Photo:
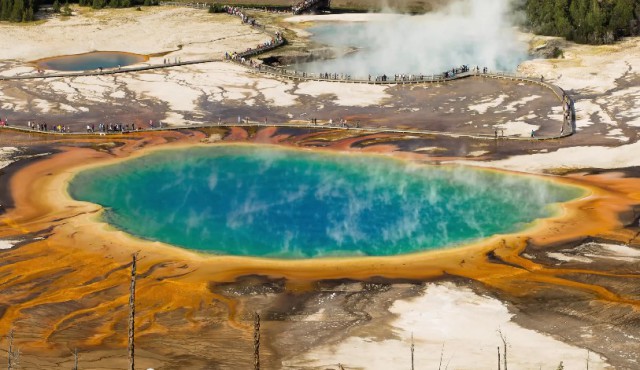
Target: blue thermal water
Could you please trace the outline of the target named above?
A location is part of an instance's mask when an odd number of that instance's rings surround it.
[[[420,165],[381,156],[308,152],[264,146],[213,146],[159,151],[137,158],[80,172],[70,183],[69,190],[73,198],[99,204],[105,207],[104,220],[120,229],[147,239],[218,254],[288,258],[304,258],[341,255],[385,256],[453,246],[495,234],[512,232],[523,228],[535,219],[553,215],[553,204],[578,197],[582,190],[539,179],[469,168]]]
[[[120,66],[124,66],[139,63],[145,60],[145,56],[119,52],[93,52],[84,54],[62,56],[48,59],[38,62],[38,66],[43,69],[63,71],[79,71],[94,70],[100,68],[114,68]]]

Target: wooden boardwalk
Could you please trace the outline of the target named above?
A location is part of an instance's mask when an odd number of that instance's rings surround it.
[[[0,81],[27,80],[57,78],[66,78],[88,76],[94,76],[111,75],[123,73],[128,73],[145,71],[168,68],[190,65],[224,61],[220,58],[214,58],[210,59],[203,59],[161,64],[156,64],[128,67],[104,69],[102,70],[94,70],[74,72],[64,72],[42,73],[29,75],[7,76],[0,76]]]
[[[379,81],[368,79],[336,78],[324,78],[312,73],[308,73],[262,65],[257,68],[252,69],[254,73],[263,74],[278,78],[297,81],[309,81],[334,82],[360,84],[387,85],[425,84],[440,83],[444,83],[463,79],[471,77],[476,77],[507,80],[515,82],[519,82],[537,85],[550,90],[556,97],[563,106],[565,99],[568,99],[570,111],[570,120],[561,122],[563,126],[562,134],[552,137],[546,137],[543,139],[556,138],[563,138],[571,135],[575,133],[575,112],[574,101],[563,89],[556,85],[544,81],[542,77],[538,78],[506,72],[493,72],[483,73],[475,71],[470,71],[446,76],[442,74],[438,75],[416,75],[403,79],[392,79],[385,81]]]
[[[567,134],[554,137],[544,137],[536,138],[509,136],[497,136],[486,134],[456,133],[441,131],[414,129],[395,129],[382,126],[372,127],[357,127],[334,124],[288,123],[281,123],[265,124],[257,122],[241,123],[235,123],[223,122],[218,124],[210,123],[173,126],[132,131],[112,132],[69,132],[41,131],[18,126],[0,126],[0,130],[9,130],[34,134],[42,134],[58,136],[117,136],[148,132],[157,132],[196,129],[209,128],[227,128],[236,127],[259,128],[273,127],[280,128],[293,128],[315,130],[321,131],[326,129],[350,131],[365,134],[385,133],[392,134],[421,135],[434,135],[458,138],[466,138],[488,140],[533,141],[552,140],[561,138],[571,135]]]

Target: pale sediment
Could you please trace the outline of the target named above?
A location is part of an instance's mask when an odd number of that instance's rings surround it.
[[[411,368],[411,359],[407,354],[407,349],[414,345],[414,362],[416,367],[426,364],[442,363],[456,369],[490,369],[496,367],[496,343],[501,333],[508,342],[508,366],[526,369],[540,366],[544,368],[562,363],[568,368],[580,368],[585,365],[586,350],[566,344],[552,337],[520,327],[512,321],[513,315],[503,303],[492,297],[480,295],[467,288],[463,288],[450,283],[438,284],[427,284],[417,297],[410,299],[400,299],[394,302],[389,311],[394,317],[388,324],[383,316],[374,318],[368,325],[390,325],[387,330],[395,334],[385,337],[373,334],[369,336],[351,336],[334,344],[317,347],[306,353],[288,360],[284,364],[290,368],[305,367],[330,368],[339,363],[346,367],[355,367],[369,369],[389,369],[392,363],[394,368]],[[590,357],[589,369],[610,369],[604,358],[593,352]],[[318,312],[318,319],[322,319],[325,312]]]

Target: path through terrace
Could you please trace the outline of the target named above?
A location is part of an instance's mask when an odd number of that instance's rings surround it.
[[[537,78],[505,72],[493,72],[477,69],[452,70],[440,74],[424,75],[397,75],[393,78],[385,76],[363,79],[353,78],[349,76],[328,73],[324,74],[307,73],[253,62],[251,58],[285,45],[286,41],[279,30],[269,31],[266,25],[262,25],[244,13],[249,9],[225,6],[225,10],[228,14],[240,17],[244,23],[261,30],[270,37],[271,41],[260,46],[227,55],[226,60],[243,66],[253,73],[261,74],[277,78],[298,81],[316,81],[361,84],[386,85],[423,84],[443,83],[468,78],[473,76],[539,85],[550,90],[562,104],[563,117],[558,135],[540,137],[532,135],[532,137],[500,136],[500,139],[517,140],[543,140],[563,138],[575,134],[575,111],[573,99],[560,87],[545,81],[542,77]],[[12,76],[0,76],[0,81],[6,81],[110,75],[122,73],[129,73],[224,61],[219,58],[179,61],[157,64],[73,72],[42,73]],[[372,132],[400,133],[405,134],[435,134],[454,137],[466,137],[484,139],[498,139],[498,131],[493,135],[479,134],[479,135],[441,131],[392,129],[381,127],[364,127],[332,124],[321,125],[311,122],[307,124],[277,123],[268,126],[345,129]],[[238,126],[255,126],[261,124],[247,121],[243,123],[225,123],[177,126],[166,127],[160,129],[181,129],[199,127]],[[204,9],[209,8],[207,3],[185,3],[163,2],[162,6],[177,6]],[[313,6],[323,3],[329,4],[329,0],[306,0],[294,7],[294,14],[298,6]],[[43,132],[29,128],[0,126],[0,127],[33,132]],[[53,132],[57,134],[88,134],[84,132]]]

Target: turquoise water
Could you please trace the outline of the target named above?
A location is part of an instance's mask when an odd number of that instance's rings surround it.
[[[99,204],[105,207],[104,220],[119,228],[140,237],[201,251],[230,255],[302,258],[337,255],[387,256],[452,246],[496,234],[520,230],[535,219],[552,215],[554,211],[553,203],[566,201],[580,196],[582,190],[534,178],[502,174],[464,167],[425,166],[380,156],[308,152],[264,146],[213,146],[160,151],[116,164],[84,171],[76,175],[68,188],[73,198]]]
[[[44,69],[62,71],[80,71],[95,70],[101,68],[116,68],[119,66],[125,66],[142,62],[145,60],[145,56],[119,52],[93,52],[84,54],[61,56],[44,60],[37,63],[40,68]]]

